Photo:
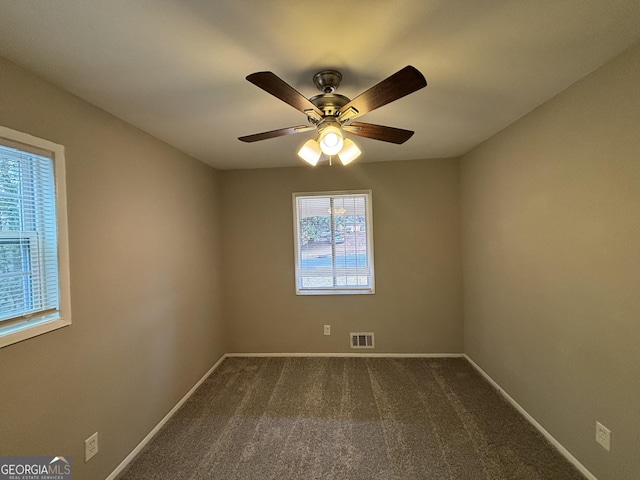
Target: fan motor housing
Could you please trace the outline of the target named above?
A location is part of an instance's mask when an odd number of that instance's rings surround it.
[[[335,70],[323,70],[314,75],[313,80],[316,87],[323,93],[315,96],[309,99],[315,106],[322,110],[325,116],[337,116],[341,107],[348,103],[350,99],[342,95],[334,93],[341,83],[342,77],[341,73]]]
[[[347,97],[339,94],[329,93],[313,96],[310,100],[314,105],[324,112],[324,116],[336,116],[341,108],[351,100]]]

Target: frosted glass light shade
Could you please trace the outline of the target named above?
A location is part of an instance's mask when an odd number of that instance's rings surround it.
[[[323,153],[330,156],[336,154],[342,150],[344,142],[340,129],[334,126],[328,126],[322,130],[319,140],[320,148]]]
[[[338,154],[338,156],[343,165],[347,165],[356,159],[361,155],[361,151],[355,143],[350,139],[345,139],[343,148]]]
[[[317,141],[310,139],[303,145],[297,153],[299,157],[312,166],[316,166],[320,158],[322,153]]]

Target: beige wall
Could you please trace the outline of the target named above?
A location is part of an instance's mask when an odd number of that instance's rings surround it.
[[[430,160],[426,161],[361,164],[344,167],[291,168],[229,171],[222,172],[223,195],[224,305],[230,352],[349,352],[349,331],[375,331],[376,347],[374,352],[417,353],[462,352],[461,280],[459,221],[459,168],[457,160]],[[375,295],[296,296],[294,278],[292,193],[349,189],[372,189],[373,205],[376,290]],[[332,324],[332,336],[323,336],[323,324]]]
[[[62,144],[66,149],[73,324],[68,327],[0,349],[0,455],[69,455],[73,457],[75,479],[104,479],[197,381],[224,353],[219,288],[219,179],[216,171],[0,58],[0,124]],[[98,430],[100,451],[89,463],[84,464],[84,440]]]
[[[461,172],[463,223],[463,257],[465,332],[465,351],[600,480],[637,480],[640,468],[640,211],[640,45],[630,50],[503,131],[463,158]],[[610,454],[594,442],[596,419],[613,431]]]

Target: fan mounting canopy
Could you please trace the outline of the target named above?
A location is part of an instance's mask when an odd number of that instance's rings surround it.
[[[325,70],[314,74],[313,81],[315,85],[321,92],[326,93],[332,93],[338,88],[340,84],[342,79],[342,75],[338,71],[332,70]]]

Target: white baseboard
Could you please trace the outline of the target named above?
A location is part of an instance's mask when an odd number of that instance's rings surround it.
[[[227,356],[223,355],[204,375],[182,398],[149,433],[143,439],[105,480],[114,480],[129,464],[136,456],[153,438],[166,423],[193,394],[196,390],[213,372],[222,362]]]
[[[345,353],[227,353],[225,357],[373,357],[396,358],[460,358],[465,356],[461,353],[440,353],[430,354],[408,353],[368,353],[370,352],[356,353],[347,352]]]
[[[469,362],[495,389],[531,424],[573,465],[589,480],[597,480],[597,478],[583,465],[561,444],[539,423],[521,406],[492,378],[477,364],[465,353],[464,356]]]

